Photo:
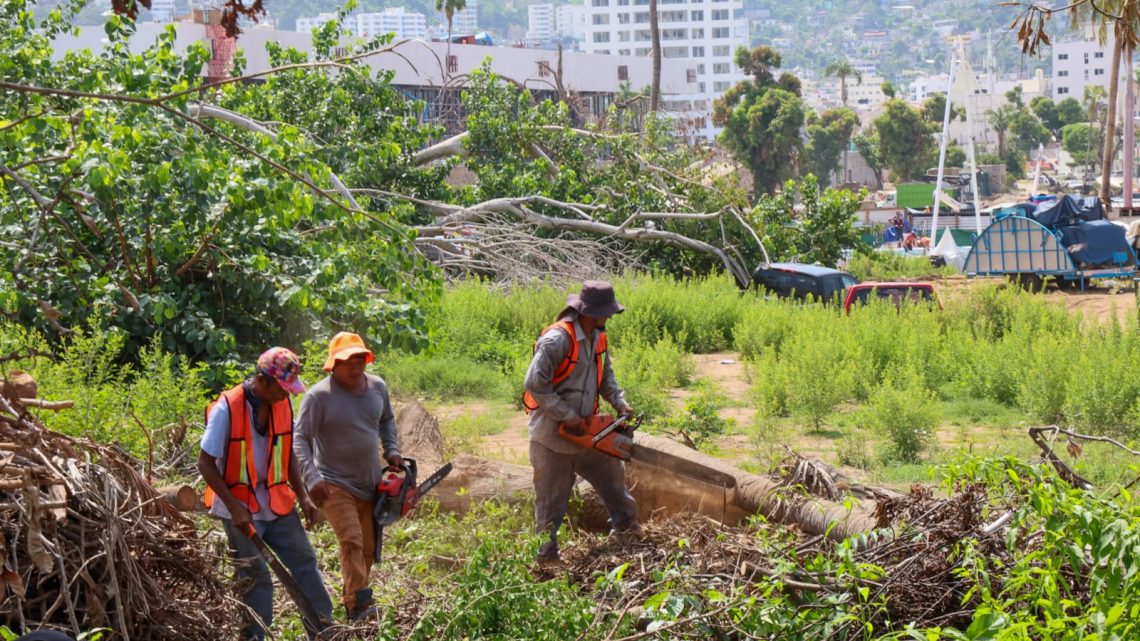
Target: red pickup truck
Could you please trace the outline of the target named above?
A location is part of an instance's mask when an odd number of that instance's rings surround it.
[[[852,307],[856,305],[864,305],[874,297],[887,300],[894,304],[896,308],[900,308],[904,303],[924,303],[942,310],[942,305],[934,291],[933,284],[926,282],[879,282],[875,283],[862,283],[850,286],[847,290],[843,306],[845,312],[850,313]]]

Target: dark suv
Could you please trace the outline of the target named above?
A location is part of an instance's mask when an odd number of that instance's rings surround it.
[[[756,286],[761,287],[780,297],[791,297],[802,301],[810,296],[820,300],[842,302],[847,288],[859,283],[858,279],[848,273],[834,269],[813,265],[794,263],[774,263],[757,268],[753,274],[753,281]]]

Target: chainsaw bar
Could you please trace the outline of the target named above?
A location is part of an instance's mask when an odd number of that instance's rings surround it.
[[[427,478],[416,488],[417,494],[417,500],[432,489],[436,485],[450,474],[453,469],[453,463],[449,462],[437,470]]]

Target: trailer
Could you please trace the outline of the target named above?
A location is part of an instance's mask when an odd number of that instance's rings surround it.
[[[969,276],[1004,276],[1031,291],[1041,290],[1047,277],[1053,277],[1061,287],[1078,286],[1083,290],[1088,282],[1094,279],[1133,279],[1137,274],[1137,256],[1125,237],[1125,228],[1103,219],[1103,212],[1098,202],[1092,203],[1068,196],[1059,203],[1037,208],[1034,213],[1008,215],[995,219],[976,239],[963,265],[963,271]]]

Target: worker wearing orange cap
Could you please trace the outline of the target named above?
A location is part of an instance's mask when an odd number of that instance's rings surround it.
[[[366,365],[374,361],[373,354],[358,334],[342,332],[332,338],[323,369],[332,375],[311,386],[300,404],[293,447],[308,492],[332,527],[338,539],[343,585],[343,601],[350,620],[361,620],[376,614],[368,581],[374,554],[373,508],[376,488],[383,471],[380,452],[391,466],[400,466],[403,461],[397,446],[396,424],[385,382],[379,377],[365,371]]]

